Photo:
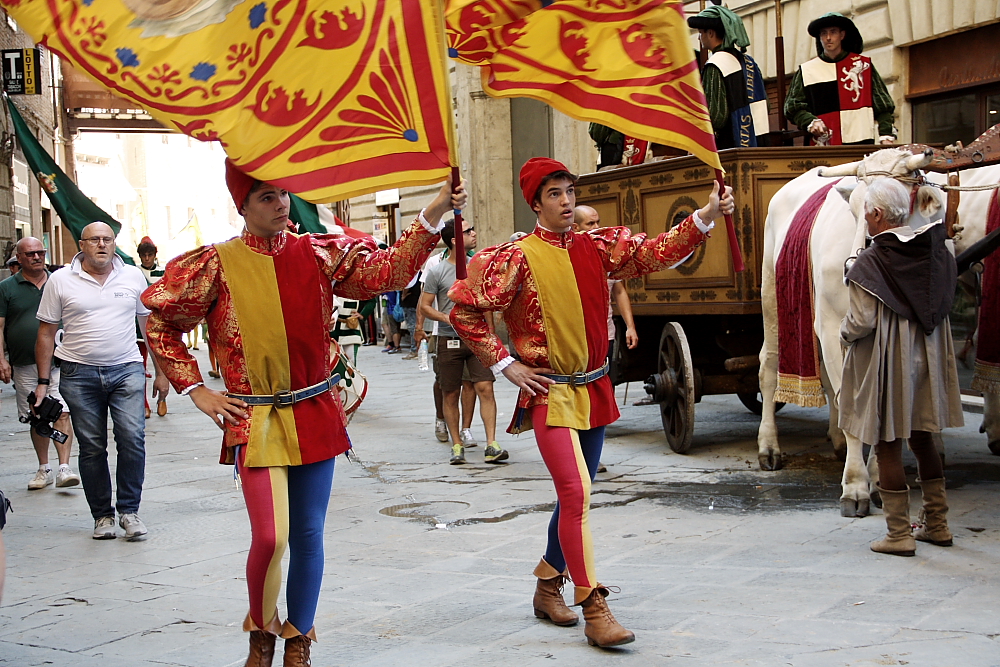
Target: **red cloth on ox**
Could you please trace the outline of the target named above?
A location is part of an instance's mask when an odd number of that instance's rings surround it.
[[[982,300],[979,312],[977,354],[972,389],[978,391],[988,393],[1000,393],[1000,256],[995,253],[984,260],[984,270],[982,276]],[[986,225],[986,235],[1000,227],[1000,203],[998,191],[994,191],[989,206]]]
[[[815,314],[810,246],[811,234],[815,220],[835,180],[811,195],[795,214],[777,260],[775,278],[777,303],[779,359],[778,364],[778,382],[774,400],[809,407],[822,407],[826,402],[819,371],[818,343],[814,331]]]

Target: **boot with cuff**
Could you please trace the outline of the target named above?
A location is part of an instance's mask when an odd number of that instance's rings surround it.
[[[547,562],[542,558],[533,573],[537,578],[536,589],[533,600],[534,615],[541,619],[547,619],[557,626],[569,626],[576,625],[579,620],[578,615],[569,609],[565,602],[562,591],[565,584],[568,580],[565,572],[561,573],[557,571]]]

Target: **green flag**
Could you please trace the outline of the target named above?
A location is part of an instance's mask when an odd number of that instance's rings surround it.
[[[87,224],[99,221],[107,223],[113,230],[116,235],[120,232],[121,224],[87,197],[56,163],[39,143],[8,96],[4,95],[11,114],[16,136],[31,169],[54,208],[76,241],[80,241],[82,231]],[[135,264],[134,260],[119,248],[115,251],[127,264]]]
[[[319,233],[324,234],[329,232],[326,228],[320,221],[318,211],[316,205],[306,201],[289,192],[290,202],[289,219],[298,224],[300,232]]]

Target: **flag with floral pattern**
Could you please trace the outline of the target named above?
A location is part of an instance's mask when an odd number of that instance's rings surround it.
[[[438,1],[399,0],[0,0],[0,4],[34,39],[119,96],[146,110],[166,125],[202,141],[219,141],[241,170],[316,202],[336,200],[376,190],[437,182],[445,179],[453,160],[451,100]]]
[[[599,123],[635,138],[686,149],[714,168],[721,168],[682,0],[447,0],[445,15],[450,57],[482,68],[482,89],[496,97],[530,97],[543,101],[574,118]]]

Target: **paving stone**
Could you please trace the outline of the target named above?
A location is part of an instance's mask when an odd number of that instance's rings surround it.
[[[950,550],[919,544],[915,559],[873,554],[867,544],[885,533],[882,515],[852,520],[839,517],[840,467],[825,439],[826,411],[787,406],[777,417],[787,466],[777,473],[761,473],[756,464],[756,420],[731,396],[707,396],[698,405],[694,445],[686,456],[665,447],[657,409],[623,405],[621,420],[609,428],[603,459],[611,471],[597,477],[590,516],[599,579],[622,588],[609,599],[613,612],[638,635],[635,644],[606,651],[587,646],[582,626],[559,628],[532,616],[533,569],[542,555],[554,490],[531,436],[497,436],[512,455],[508,466],[477,463],[482,447],[471,450],[469,466],[447,465],[448,448],[434,440],[429,376],[411,363],[363,347],[360,365],[371,381],[369,397],[349,428],[363,465],[338,460],[325,537],[325,570],[312,660],[317,667],[538,667],[556,664],[839,667],[877,665],[1000,666],[1000,522],[995,506],[1000,488],[1000,458],[991,456],[971,414],[968,427],[947,432],[950,516],[957,543]],[[247,609],[245,567],[250,525],[230,468],[218,465],[219,435],[185,398],[171,396],[169,416],[147,421],[147,473],[141,515],[151,530],[146,541],[90,540],[93,523],[81,489],[26,491],[35,463],[26,432],[8,408],[0,412],[0,485],[15,503],[4,537],[8,553],[7,581],[0,613],[0,665],[75,667],[242,667],[248,640],[240,628]],[[517,391],[502,380],[495,386],[504,425]]]

